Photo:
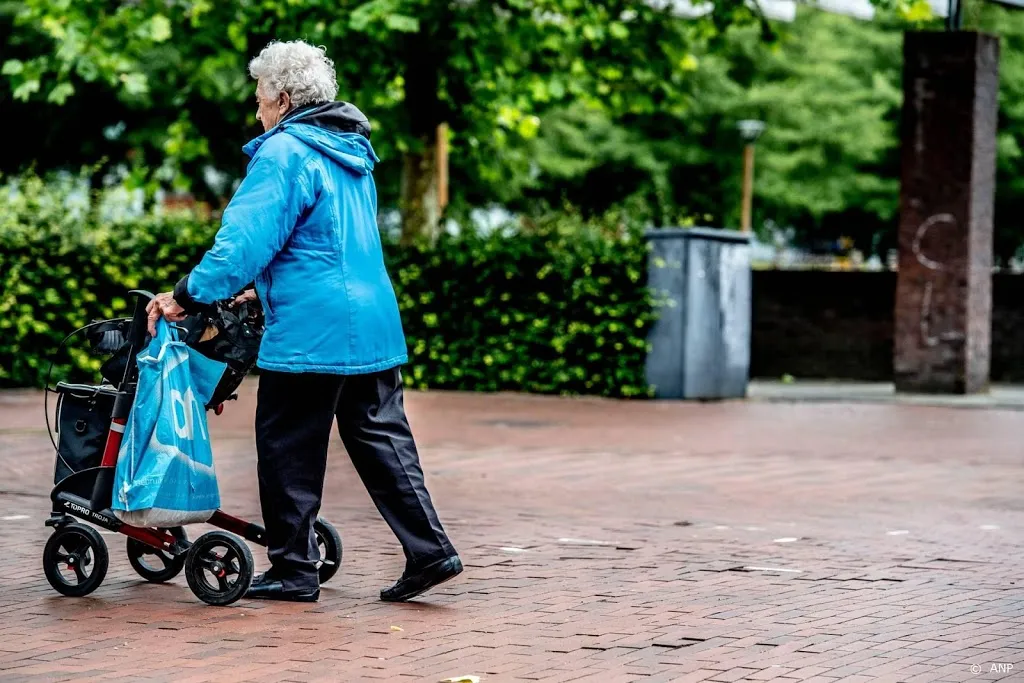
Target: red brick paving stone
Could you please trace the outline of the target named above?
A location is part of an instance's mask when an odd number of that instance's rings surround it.
[[[571,681],[577,681],[601,673],[608,674],[599,670],[574,668],[561,668],[559,669],[550,669],[544,672],[546,676],[536,679],[540,681],[549,681],[552,683],[567,683]],[[650,678],[644,678],[645,683],[651,683]]]
[[[783,677],[788,676],[789,672],[794,671],[792,669],[778,665],[773,666],[754,671],[746,676],[744,680],[761,681],[767,681],[776,680]]]
[[[313,606],[246,602],[221,610],[201,605],[179,577],[163,587],[141,583],[125,562],[123,538],[106,534],[112,564],[105,584],[87,600],[61,599],[45,583],[39,565],[53,462],[41,421],[38,393],[0,394],[0,465],[5,473],[0,515],[29,514],[31,519],[0,523],[5,591],[0,596],[0,679],[13,680],[112,680],[126,677],[141,653],[175,664],[148,670],[150,680],[434,680],[461,673],[481,675],[487,683],[559,676],[583,681],[812,680],[989,680],[969,675],[971,662],[1024,661],[1017,629],[1024,615],[1016,568],[1024,561],[1024,513],[1017,503],[1024,478],[1018,464],[1024,413],[887,406],[742,403],[694,404],[409,393],[408,404],[432,492],[468,569],[465,575],[411,606],[380,604],[376,593],[402,573],[402,554],[369,501],[335,437],[323,513],[339,527],[347,550],[342,571]],[[225,510],[259,521],[252,430],[254,382],[242,386],[242,399],[211,424]],[[743,567],[793,568],[801,573],[749,570]],[[258,567],[266,567],[264,550],[253,548]]]
[[[787,674],[787,677],[795,678],[799,680],[804,681],[817,677],[830,671],[831,667],[821,666],[804,666]]]
[[[637,681],[642,681],[642,683],[674,683],[679,680],[682,675],[687,672],[672,669],[654,675],[637,679]]]
[[[715,676],[722,672],[708,669],[701,669],[682,675],[676,679],[675,679],[677,683],[698,683],[704,681],[710,681]]]
[[[620,672],[610,672],[604,671],[582,678],[578,679],[573,683],[636,683],[638,677],[624,674]]]
[[[733,683],[736,681],[743,680],[747,678],[758,671],[756,669],[748,668],[734,668],[727,671],[724,671],[713,677],[709,680],[716,682],[727,683]]]

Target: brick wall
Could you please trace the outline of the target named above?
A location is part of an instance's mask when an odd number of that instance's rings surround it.
[[[875,381],[892,381],[893,317],[897,274],[888,272],[756,271],[753,275],[753,312],[751,377],[777,378],[786,373],[798,378],[824,378]],[[1024,275],[997,274],[993,278],[993,303],[991,377],[993,382],[1024,382]]]

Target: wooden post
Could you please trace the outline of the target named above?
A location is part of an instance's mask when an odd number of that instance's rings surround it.
[[[437,192],[438,206],[439,214],[443,212],[449,202],[448,181],[448,123],[440,123],[437,128],[437,143],[436,147],[437,159],[436,167],[437,177]]]
[[[742,232],[750,232],[752,221],[752,200],[753,180],[754,158],[754,144],[747,144],[744,148],[742,199],[742,209],[741,228]]]

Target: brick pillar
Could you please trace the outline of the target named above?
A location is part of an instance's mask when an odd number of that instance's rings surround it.
[[[901,133],[902,159],[899,235],[899,268],[895,310],[894,374],[897,392],[972,393],[988,391],[990,363],[992,243],[997,112],[999,44],[996,37],[968,32],[907,32],[904,43],[903,106]]]

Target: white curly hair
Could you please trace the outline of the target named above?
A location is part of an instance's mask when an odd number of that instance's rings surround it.
[[[333,61],[327,57],[325,50],[302,41],[272,41],[248,64],[249,74],[258,81],[262,96],[269,99],[276,99],[282,91],[288,93],[294,106],[299,107],[311,104],[320,104],[334,101],[338,91],[337,79]]]

